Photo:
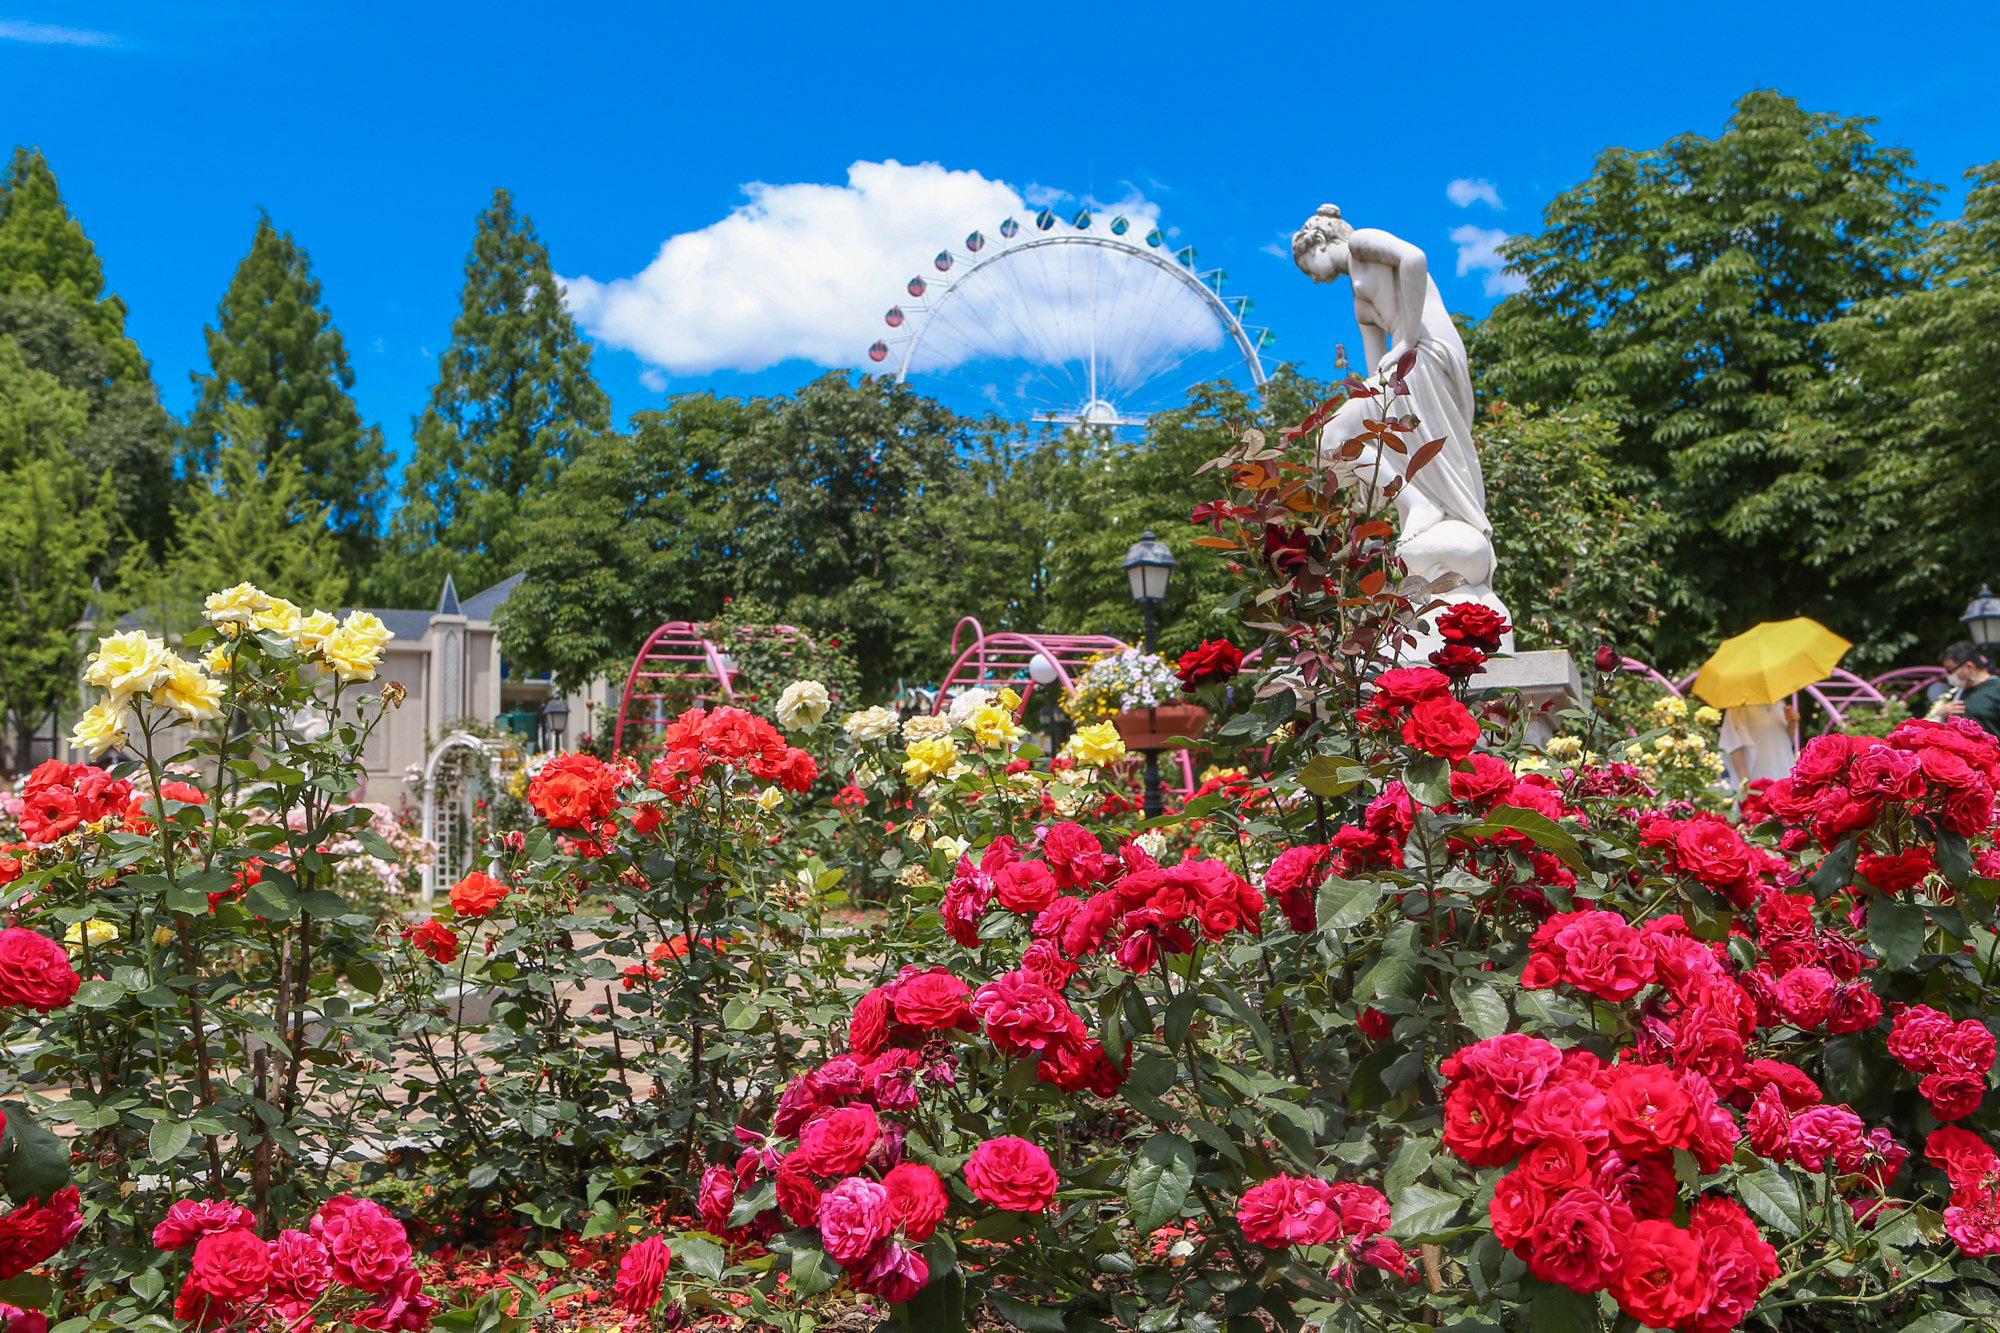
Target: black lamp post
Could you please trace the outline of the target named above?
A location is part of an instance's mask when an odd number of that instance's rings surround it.
[[[552,749],[560,752],[570,709],[565,696],[558,692],[544,705],[543,718],[549,728],[552,739]]]
[[[1142,606],[1144,616],[1143,649],[1149,653],[1154,651],[1157,609],[1164,600],[1177,563],[1168,547],[1148,530],[1129,548],[1123,564],[1133,600]],[[1164,806],[1157,750],[1147,750],[1145,759],[1144,782],[1144,811],[1149,820],[1162,815]]]
[[[1991,646],[2000,640],[2000,598],[1996,598],[1988,585],[1983,583],[1978,594],[1959,619],[1966,625],[1970,639],[1982,648]]]

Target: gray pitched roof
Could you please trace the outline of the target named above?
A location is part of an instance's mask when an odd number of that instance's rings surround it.
[[[464,599],[461,604],[463,614],[472,620],[494,620],[498,612],[524,577],[522,573],[515,573],[486,589]]]

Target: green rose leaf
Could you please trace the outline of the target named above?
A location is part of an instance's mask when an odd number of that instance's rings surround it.
[[[1142,1236],[1148,1235],[1178,1216],[1192,1184],[1195,1172],[1195,1154],[1191,1142],[1176,1133],[1160,1132],[1147,1141],[1127,1174],[1126,1197],[1134,1229]]]

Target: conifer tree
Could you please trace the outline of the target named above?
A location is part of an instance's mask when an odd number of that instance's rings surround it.
[[[217,417],[220,439],[214,467],[194,479],[167,558],[157,567],[129,581],[128,600],[141,620],[162,632],[181,633],[198,625],[203,597],[216,589],[247,581],[306,607],[333,609],[346,597],[348,581],[338,537],[327,522],[327,506],[312,495],[307,478],[285,449],[266,451],[269,427],[260,411],[238,404],[225,404]]]
[[[11,340],[29,368],[87,396],[85,424],[62,431],[66,447],[90,477],[109,476],[114,486],[119,519],[110,554],[114,556],[135,538],[156,553],[163,550],[170,533],[173,492],[169,424],[140,351],[124,331],[125,305],[116,295],[105,295],[101,264],[79,223],[68,212],[47,161],[34,150],[18,149],[0,184],[0,340]]]
[[[405,472],[403,502],[393,525],[396,556],[383,593],[422,605],[447,571],[468,591],[507,576],[523,549],[519,520],[524,499],[550,484],[588,439],[609,429],[609,401],[590,373],[591,351],[565,307],[545,246],[504,189],[479,217],[458,314],[429,407],[415,424],[415,452]]]
[[[182,455],[190,475],[215,468],[225,406],[236,403],[256,409],[264,434],[251,444],[263,459],[284,455],[303,472],[307,494],[324,508],[350,559],[360,562],[372,556],[389,458],[379,428],[365,425],[350,394],[354,378],[343,341],[321,299],[321,289],[305,251],[261,215],[252,243],[219,306],[217,324],[204,330],[212,371],[192,376],[200,394],[186,433]]]

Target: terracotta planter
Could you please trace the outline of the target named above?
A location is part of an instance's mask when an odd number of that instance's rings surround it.
[[[1140,752],[1179,748],[1172,740],[1178,736],[1198,740],[1210,720],[1209,710],[1194,704],[1177,704],[1157,708],[1128,710],[1114,716],[1113,721],[1128,750]]]

